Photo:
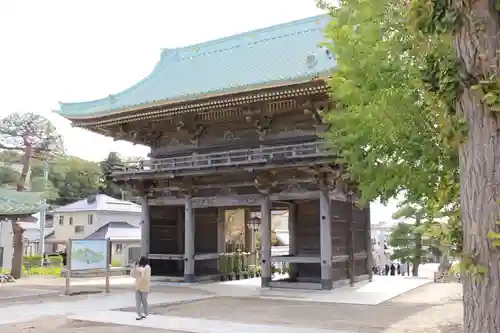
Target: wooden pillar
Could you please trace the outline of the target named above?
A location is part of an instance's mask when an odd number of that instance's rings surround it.
[[[296,203],[292,201],[288,208],[288,218],[289,240],[289,255],[293,256],[297,256],[297,207]],[[297,263],[289,263],[289,277],[292,279],[296,279],[298,275]]]
[[[220,256],[221,254],[226,252],[226,248],[225,246],[226,242],[225,235],[225,213],[224,208],[217,208],[217,251],[219,255]],[[219,259],[217,264],[218,266],[218,270],[220,273],[220,257]]]
[[[255,266],[258,264],[257,260],[256,241],[255,236],[255,232],[251,226],[249,225],[251,218],[251,210],[249,209],[245,209],[245,251],[249,253],[250,253],[249,264]]]
[[[331,203],[329,195],[329,188],[322,186],[320,193],[320,238],[321,260],[321,288],[324,289],[329,290],[333,288],[332,271],[332,243],[331,226],[332,222],[331,213]]]
[[[348,266],[350,286],[353,286],[355,282],[355,259],[354,255],[355,251],[354,227],[353,214],[353,206],[352,197],[350,194],[347,196],[348,202],[348,235],[347,240],[348,262]]]
[[[184,230],[185,232],[184,239],[184,282],[194,282],[195,254],[195,220],[192,197],[187,195],[185,205],[185,226]]]
[[[268,287],[271,280],[271,203],[269,193],[264,193],[262,200],[261,207],[261,227],[260,231],[261,253],[261,287]]]
[[[150,252],[150,232],[151,228],[150,213],[148,202],[147,194],[143,194],[141,201],[141,256],[145,256],[147,257]]]
[[[177,254],[183,254],[184,252],[184,227],[185,219],[183,213],[183,208],[181,205],[177,210],[177,219],[176,223],[177,239]],[[183,261],[178,260],[177,263],[177,269],[180,274],[183,270],[184,265]]]
[[[365,232],[366,250],[367,258],[366,263],[369,277],[369,281],[371,282],[373,278],[373,265],[374,267],[373,260],[372,248],[371,231],[370,209],[369,204],[368,204],[367,208],[364,209],[365,221]]]
[[[249,227],[250,217],[251,219],[251,214],[250,209],[244,209],[244,232],[245,252],[247,252],[251,253],[254,251],[253,232],[252,228]]]

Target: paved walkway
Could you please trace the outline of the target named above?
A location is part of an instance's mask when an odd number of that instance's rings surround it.
[[[48,302],[37,304],[25,304],[6,307],[0,309],[0,324],[18,323],[33,320],[45,316],[71,315],[77,313],[82,314],[87,312],[104,311],[108,310],[135,306],[135,300],[132,292],[121,293],[105,295],[93,295],[70,302]],[[182,302],[209,298],[211,296],[192,294],[152,293],[149,298],[150,305],[167,304],[172,304]]]
[[[183,332],[198,333],[253,333],[257,332],[282,333],[355,333],[335,330],[329,330],[314,328],[306,328],[290,327],[274,325],[263,325],[204,319],[171,316],[151,315],[140,321],[136,321],[133,313],[118,311],[102,311],[98,312],[89,312],[84,314],[68,316],[68,319],[111,324],[117,324],[145,328],[152,328]]]
[[[260,286],[260,278],[207,284],[200,284],[192,285],[189,289],[196,290],[200,290],[212,293],[218,296],[235,297],[256,297],[272,299],[278,299],[313,302],[353,304],[366,305],[377,305],[430,282],[432,280],[425,278],[406,277],[398,276],[375,276],[372,282],[364,281],[356,284],[352,287],[348,286],[337,288],[331,291],[286,289],[275,288],[269,289],[262,289]]]

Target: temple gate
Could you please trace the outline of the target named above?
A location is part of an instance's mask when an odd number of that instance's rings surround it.
[[[178,277],[190,282],[217,275],[219,255],[224,251],[224,209],[245,208],[249,212],[260,212],[260,258],[262,286],[280,286],[298,282],[307,287],[330,289],[337,284],[371,278],[371,248],[369,208],[360,208],[355,203],[358,194],[354,183],[342,179],[343,167],[335,163],[335,158],[320,139],[320,134],[328,129],[321,116],[332,109],[325,80],[336,63],[328,49],[318,46],[323,39],[322,30],[328,22],[328,16],[318,16],[184,48],[163,50],[160,61],[151,75],[131,88],[101,100],[81,103],[61,103],[60,113],[79,127],[116,138],[151,147],[150,159],[131,163],[114,175],[117,181],[132,184],[141,194],[143,213],[142,252],[152,261],[153,274]],[[289,211],[290,254],[285,256],[271,256],[271,210]],[[271,263],[288,263],[291,268],[287,281],[272,281]]]

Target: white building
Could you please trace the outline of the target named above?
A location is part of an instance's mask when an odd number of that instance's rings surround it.
[[[59,244],[59,249],[62,249],[70,238],[75,239],[85,239],[99,229],[110,222],[125,222],[138,227],[140,226],[141,216],[141,206],[131,202],[116,199],[103,194],[98,194],[58,208],[53,211],[54,217],[54,234],[47,241],[51,243]]]
[[[394,225],[386,222],[379,222],[371,225],[372,250],[372,254],[375,266],[377,266],[381,268],[390,262],[390,250],[388,246],[388,238],[391,231]]]

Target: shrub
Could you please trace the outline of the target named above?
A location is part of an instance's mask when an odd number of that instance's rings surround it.
[[[233,272],[237,275],[239,275],[241,273],[242,269],[241,251],[237,251],[239,252],[233,253],[234,262],[233,260]]]
[[[57,256],[51,256],[47,257],[48,265],[50,266],[54,266],[59,267],[63,265],[63,257],[59,255]]]
[[[227,253],[227,268],[228,274],[230,274],[234,272],[234,253]]]
[[[29,272],[30,275],[49,276],[61,276],[62,268],[63,267],[49,266],[47,267],[33,267]]]
[[[121,261],[118,259],[112,259],[111,266],[114,267],[121,267],[122,265]]]
[[[41,259],[42,259],[41,255],[34,255],[30,256],[24,256],[24,265],[31,268],[32,267],[40,267],[41,265]]]
[[[220,254],[219,255],[219,274],[223,276],[227,276],[229,272],[228,271],[228,258],[226,253],[222,253]]]

